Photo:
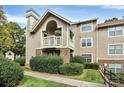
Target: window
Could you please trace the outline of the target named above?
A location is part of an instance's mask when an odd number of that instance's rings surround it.
[[[113,27],[108,29],[108,33],[110,37],[115,36],[122,36],[123,35],[123,31],[122,27]]]
[[[82,38],[81,41],[81,46],[84,47],[91,47],[92,45],[92,39],[90,38]]]
[[[90,54],[84,54],[82,55],[84,62],[92,62],[92,55]]]
[[[70,30],[70,38],[73,42],[74,37],[74,33]]]
[[[81,31],[85,32],[90,31],[92,31],[92,24],[82,24],[81,27]]]
[[[122,71],[122,64],[109,64],[109,70],[110,70],[115,73],[123,72]]]
[[[11,56],[12,54],[11,53],[7,54]]]
[[[109,54],[123,54],[123,44],[117,44],[115,45],[109,45]]]

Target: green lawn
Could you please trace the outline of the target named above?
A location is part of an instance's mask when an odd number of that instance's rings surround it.
[[[73,76],[69,76],[70,78],[80,80],[92,82],[97,83],[103,83],[104,82],[101,75],[100,74],[97,70],[89,69],[84,69],[83,73],[81,75]]]
[[[124,73],[117,73],[117,74],[119,77],[124,79]]]
[[[55,87],[59,86],[57,87],[61,86],[64,87],[69,85],[65,85],[63,84],[57,83],[50,81],[40,79],[28,76],[25,76],[23,82],[23,86],[26,87],[36,87],[34,86],[39,87],[37,86],[42,87],[48,87],[46,86],[50,87],[54,86],[52,87],[56,86]],[[80,80],[92,82],[97,83],[104,83],[103,79],[102,78],[102,77],[98,71],[93,69],[84,69],[83,73],[81,75],[71,76],[67,76],[70,78]],[[31,71],[31,69],[26,67],[23,67],[24,71]],[[120,75],[124,77],[124,73],[123,75]]]
[[[41,79],[32,77],[30,76],[25,76],[23,80],[22,81],[22,86],[25,87],[69,87],[71,86],[67,85],[59,83],[54,82]]]

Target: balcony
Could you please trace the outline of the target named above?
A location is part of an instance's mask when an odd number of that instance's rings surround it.
[[[51,48],[58,47],[62,46],[62,36],[56,36],[52,35],[54,36],[49,36],[43,37],[43,47],[46,48]]]

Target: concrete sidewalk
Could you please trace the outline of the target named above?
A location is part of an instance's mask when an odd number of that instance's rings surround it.
[[[25,71],[25,75],[26,75],[38,78],[46,80],[53,81],[59,83],[61,83],[73,86],[82,87],[105,87],[105,85],[104,84],[100,84],[89,82],[77,80],[72,79],[59,75],[50,74],[46,73],[43,73],[31,71]]]

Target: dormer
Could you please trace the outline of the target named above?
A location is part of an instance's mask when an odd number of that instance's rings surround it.
[[[31,31],[33,27],[34,27],[39,20],[40,18],[39,14],[32,9],[30,9],[26,11],[27,25],[27,30],[30,31]]]

